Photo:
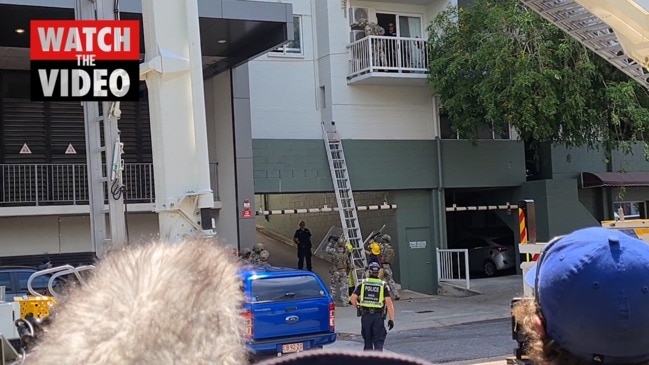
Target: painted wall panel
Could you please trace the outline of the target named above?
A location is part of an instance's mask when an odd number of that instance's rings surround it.
[[[370,141],[344,140],[343,144],[349,171],[352,188],[358,191],[371,190],[431,188],[437,186],[435,141]],[[255,140],[253,142],[255,193],[261,193],[334,191],[323,141],[317,140]]]
[[[2,232],[0,239],[0,256],[24,255],[50,253],[57,253],[60,249],[59,232],[60,234],[58,217],[46,216],[48,217],[8,218],[3,218],[0,222],[0,232]],[[87,247],[82,248],[87,250]]]
[[[562,146],[555,146],[551,148],[552,158],[553,176],[556,178],[577,178],[581,172],[602,172],[607,171],[607,165],[604,151],[598,150],[590,150],[586,148],[566,148]],[[645,157],[642,145],[637,144],[632,146],[630,153],[625,153],[619,150],[613,152],[611,160],[611,171],[649,171],[649,163]]]
[[[89,215],[68,215],[66,216],[47,216],[11,217],[0,219],[0,256],[31,255],[53,253],[87,252],[93,250],[90,238]],[[158,226],[157,213],[131,213],[126,216],[129,239],[132,244],[139,244],[157,238],[159,233]]]
[[[526,181],[524,149],[523,143],[518,141],[492,140],[479,140],[475,146],[468,140],[442,140],[442,159],[444,186],[448,188],[489,187],[518,186]]]
[[[206,114],[208,122],[208,127],[210,155],[210,162],[218,162],[218,182],[220,199],[222,203],[222,208],[215,217],[217,222],[216,230],[220,238],[227,243],[237,243],[237,226],[235,164],[234,147],[231,77],[229,72],[224,72],[209,80],[205,80]]]
[[[397,258],[399,263],[402,288],[410,289],[429,294],[437,294],[436,257],[435,250],[440,244],[435,238],[437,229],[432,218],[433,212],[431,191],[418,190],[394,192],[394,200],[398,206],[396,220],[399,240],[395,240],[394,245],[397,249]]]

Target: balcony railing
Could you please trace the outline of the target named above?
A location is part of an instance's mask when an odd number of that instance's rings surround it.
[[[89,201],[88,174],[87,164],[0,164],[0,206],[33,206],[56,205],[87,205]],[[154,203],[155,195],[153,167],[152,163],[128,163],[124,165],[123,182],[126,188],[124,198],[126,203]],[[218,163],[210,163],[210,179],[215,200],[220,200],[218,190]]]
[[[428,60],[427,43],[425,40],[418,38],[383,36],[367,36],[348,45],[349,57],[349,67],[348,80],[364,74],[377,72],[384,73],[398,73],[419,74],[423,79],[428,70]]]

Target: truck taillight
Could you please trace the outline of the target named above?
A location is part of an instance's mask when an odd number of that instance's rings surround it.
[[[330,331],[335,331],[335,304],[334,302],[330,302],[329,305],[329,323]]]
[[[248,339],[253,337],[253,325],[252,312],[248,310],[243,312],[242,315],[244,323],[244,334],[243,332],[244,338]]]

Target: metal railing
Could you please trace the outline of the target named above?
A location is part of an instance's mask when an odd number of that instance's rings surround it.
[[[88,169],[86,164],[0,164],[0,204],[7,206],[75,205],[87,205],[89,201],[88,180]],[[124,198],[127,203],[153,203],[155,199],[155,190],[153,168],[153,163],[125,163],[123,174],[123,182],[126,188]],[[218,189],[218,163],[210,163],[210,176],[211,186],[216,200],[220,200]]]
[[[347,78],[351,79],[356,76],[370,72],[378,72],[419,73],[424,74],[428,72],[428,62],[427,41],[419,38],[384,36],[367,36],[354,42],[347,46],[349,54],[349,72]]]
[[[468,249],[441,249],[437,248],[436,251],[438,266],[437,264],[438,282],[465,282],[466,289],[470,289],[469,262],[468,253]]]

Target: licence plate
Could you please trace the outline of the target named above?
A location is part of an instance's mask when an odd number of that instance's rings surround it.
[[[302,351],[304,350],[303,343],[294,343],[290,344],[286,344],[282,345],[282,353],[290,353]]]

